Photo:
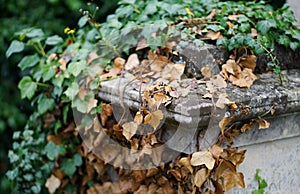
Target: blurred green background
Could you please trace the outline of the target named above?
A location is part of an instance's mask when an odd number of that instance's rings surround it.
[[[21,101],[17,85],[22,75],[17,65],[20,60],[26,53],[26,51],[21,54],[13,55],[8,60],[5,56],[6,51],[14,37],[14,33],[29,27],[34,27],[41,28],[46,34],[51,35],[57,34],[63,36],[63,29],[68,26],[72,29],[77,27],[77,23],[82,14],[79,10],[93,10],[97,6],[100,8],[95,17],[98,22],[103,22],[108,14],[113,13],[117,5],[118,0],[103,0],[93,1],[91,6],[90,2],[82,0],[66,0],[62,1],[56,0],[47,0],[43,1],[37,0],[0,0],[0,193],[10,193],[10,184],[5,176],[5,173],[9,167],[8,159],[7,155],[8,151],[11,147],[11,142],[13,131],[23,129],[28,115],[31,111],[29,102],[25,101]]]

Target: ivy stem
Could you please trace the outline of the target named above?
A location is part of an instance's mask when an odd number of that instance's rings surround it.
[[[33,82],[37,85],[43,87],[51,87],[51,85],[50,84],[46,84],[38,82]]]

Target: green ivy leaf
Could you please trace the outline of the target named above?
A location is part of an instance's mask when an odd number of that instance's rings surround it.
[[[69,72],[75,76],[75,77],[79,75],[86,66],[86,62],[83,60],[80,61],[72,62],[69,64],[67,69],[68,71]]]
[[[290,42],[289,44],[290,48],[294,51],[298,48],[299,48],[299,43],[297,42]]]
[[[53,110],[54,106],[55,108],[55,103],[54,99],[50,98],[50,99],[45,96],[43,96],[43,97],[38,103],[38,113],[40,114],[44,114],[46,111],[51,110],[49,111]]]
[[[18,67],[20,67],[22,71],[27,68],[35,66],[39,61],[39,56],[37,54],[33,54],[35,55],[26,56],[19,62]]]
[[[82,157],[78,154],[76,154],[72,157],[74,158],[70,158],[63,161],[61,165],[61,169],[65,172],[65,174],[69,176],[69,178],[73,178],[72,177],[76,170],[76,168],[82,164]]]
[[[76,96],[79,91],[79,87],[77,83],[75,82],[73,82],[69,88],[68,86],[68,88],[64,93],[72,100],[73,100],[75,96]]]
[[[7,51],[6,52],[6,57],[9,58],[13,53],[17,53],[23,51],[24,49],[24,43],[16,40],[14,40],[10,45]]]
[[[21,98],[23,99],[27,97],[30,100],[33,96],[35,92],[37,89],[37,85],[29,76],[25,76],[25,78],[24,76],[20,82],[19,81],[18,87],[21,91]]]
[[[211,25],[208,25],[207,28],[209,30],[214,30],[212,31],[217,32],[221,30],[221,27],[218,25],[213,25],[215,24]]]
[[[81,17],[78,22],[78,25],[81,29],[88,21],[88,17],[90,16],[87,15],[85,15]]]
[[[267,19],[269,20],[264,20],[257,22],[257,27],[256,29],[264,35],[268,33],[267,32],[271,29],[269,28],[276,27],[276,21],[272,19]]]
[[[56,35],[49,37],[46,39],[46,44],[49,45],[55,45],[59,44],[63,42],[63,40],[60,36]]]
[[[268,185],[265,179],[264,179],[260,182],[259,187],[261,189],[263,189],[267,187]]]
[[[30,31],[26,33],[26,36],[30,38],[40,37],[44,36],[44,32],[40,29],[31,29]]]
[[[75,98],[75,99],[72,104],[72,107],[76,107],[79,112],[83,113],[87,113],[87,107],[88,105],[86,101],[82,100],[79,98]]]
[[[64,155],[66,154],[66,150],[64,146],[62,145],[57,145],[51,141],[49,142],[48,142],[45,148],[45,151],[47,156],[50,160],[54,160],[57,155]]]
[[[43,65],[42,68],[42,74],[43,82],[45,82],[49,80],[53,77],[55,76],[55,72],[53,68],[53,64],[45,64],[47,65]]]

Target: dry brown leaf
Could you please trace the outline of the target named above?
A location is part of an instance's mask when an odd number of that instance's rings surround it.
[[[146,185],[142,185],[138,188],[139,189],[132,194],[146,194],[148,191],[148,189]]]
[[[251,36],[253,37],[257,37],[258,35],[258,33],[256,29],[255,28],[251,28]]]
[[[209,30],[205,36],[207,38],[212,39],[210,40],[215,40],[219,39],[223,37],[221,33],[222,32],[216,32]]]
[[[207,150],[203,150],[205,151],[201,151],[193,153],[191,159],[191,165],[194,166],[198,166],[204,164],[207,168],[211,170],[212,169],[213,169],[215,163],[215,159],[214,159],[212,154]]]
[[[125,123],[122,125],[123,131],[122,133],[124,136],[128,141],[130,140],[132,136],[134,136],[138,128],[138,124],[134,122],[128,122],[126,123]]]
[[[201,187],[205,181],[206,181],[209,174],[207,168],[201,168],[201,169],[197,171],[195,175],[194,180],[195,185],[199,188],[201,188]]]
[[[210,78],[211,76],[211,70],[209,65],[205,65],[207,66],[201,68],[201,74],[206,78]]]
[[[225,117],[219,122],[219,126],[221,130],[222,135],[223,135],[226,128],[226,125],[230,123],[234,118],[234,116],[230,116],[232,117]]]
[[[167,173],[171,173],[175,178],[177,181],[181,181],[181,173],[180,169],[171,169],[167,171]]]
[[[136,67],[140,64],[140,62],[138,58],[138,56],[135,52],[134,54],[132,54],[129,56],[125,65],[125,70],[131,70]]]
[[[149,114],[151,114],[151,118],[149,122],[146,124],[148,124],[154,128],[154,130],[156,130],[164,116],[162,111],[161,110],[157,110],[151,113]]]
[[[181,186],[180,182],[178,182],[178,194],[184,194],[183,190]]]
[[[250,88],[250,87],[253,83],[254,81],[258,79],[256,75],[253,74],[251,69],[245,68],[244,67],[243,71],[241,71],[238,78],[231,75],[229,78],[229,82],[230,81],[235,85],[241,87],[245,87]]]
[[[215,144],[216,145],[214,145],[210,148],[209,149],[210,152],[212,153],[213,157],[217,159],[218,161],[220,156],[222,152],[223,154],[223,148]]]
[[[163,76],[161,77],[170,81],[177,80],[181,80],[181,77],[184,72],[185,66],[185,64],[167,64],[162,71],[161,75]]]
[[[146,176],[147,178],[155,175],[159,173],[160,171],[158,168],[154,167],[155,168],[151,168],[147,170]]]
[[[242,17],[242,14],[238,14],[236,15],[228,15],[228,19],[230,20],[234,20],[235,22],[241,15]]]
[[[77,95],[78,95],[78,96],[81,100],[85,100],[84,99],[87,94],[85,87],[81,86],[83,87],[80,87],[80,88]]]
[[[106,104],[104,103],[103,102],[101,111],[100,115],[101,121],[102,126],[105,126],[107,120],[111,115],[112,117],[113,110],[110,104]]]
[[[121,69],[124,68],[124,67],[126,60],[120,57],[118,57],[114,59],[114,66]]]
[[[187,168],[192,174],[193,172],[193,167],[191,165],[190,158],[188,157],[184,157],[179,160],[178,164],[183,166]]]
[[[230,103],[232,103],[232,101],[231,101],[227,98],[227,94],[225,93],[220,93],[218,97],[218,99],[215,105],[216,105],[216,107],[223,109],[226,107],[224,106]]]
[[[242,128],[239,130],[243,133],[246,132],[246,131],[251,129],[252,128],[254,123],[252,122],[244,124],[243,124]]]
[[[228,79],[230,75],[230,74],[236,76],[239,74],[241,70],[234,60],[230,59],[226,61],[226,64],[222,65],[222,71],[225,76],[225,79]]]
[[[100,78],[103,79],[113,78],[118,76],[121,70],[121,69],[117,67],[114,67],[110,69],[109,72],[106,73],[101,75]]]
[[[254,71],[256,66],[256,62],[257,58],[255,55],[248,55],[250,56],[245,56],[241,57],[239,61],[239,65],[244,68],[248,68],[252,70],[253,73]]]
[[[211,19],[215,17],[216,13],[216,10],[214,8],[209,15],[205,17],[208,19]]]
[[[139,125],[143,123],[143,115],[138,111],[135,116],[134,118],[134,122],[138,124]]]
[[[242,173],[236,172],[236,168],[231,162],[224,160],[222,160],[216,169],[215,174],[218,180],[218,181],[222,181],[224,185],[225,192],[227,192],[234,187],[237,186],[241,188],[245,188],[244,177]]]
[[[57,190],[55,189],[58,189],[61,183],[61,180],[57,178],[57,177],[52,174],[50,177],[51,178],[48,178],[45,185],[48,189],[49,193],[53,193]]]
[[[138,42],[137,46],[136,51],[141,50],[148,47],[150,46],[148,45],[147,42],[145,38],[141,38]]]
[[[211,79],[212,82],[215,88],[216,87],[217,89],[226,88],[227,86],[227,84],[223,77],[220,77],[222,76],[218,74],[218,75],[213,76]]]
[[[270,123],[267,121],[263,119],[260,118],[256,120],[259,125],[259,129],[265,129],[270,127]]]
[[[90,98],[87,103],[87,113],[89,113],[93,108],[97,107],[98,100],[93,98]]]
[[[229,21],[228,20],[227,24],[229,28],[233,28],[234,26],[234,24],[233,24]]]

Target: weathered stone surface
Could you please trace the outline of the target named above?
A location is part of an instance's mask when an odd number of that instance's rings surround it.
[[[213,75],[219,73],[220,71],[219,65],[221,65],[225,63],[229,56],[229,54],[225,48],[223,47],[211,45],[206,45],[202,47],[195,47],[194,45],[190,44],[185,47],[184,48],[179,46],[176,47],[176,49],[180,54],[179,59],[176,60],[181,60],[186,63],[187,67],[186,69],[186,73],[189,74],[194,77],[200,77],[201,75],[201,68],[206,67],[204,66],[209,65],[211,69],[211,72]]]

